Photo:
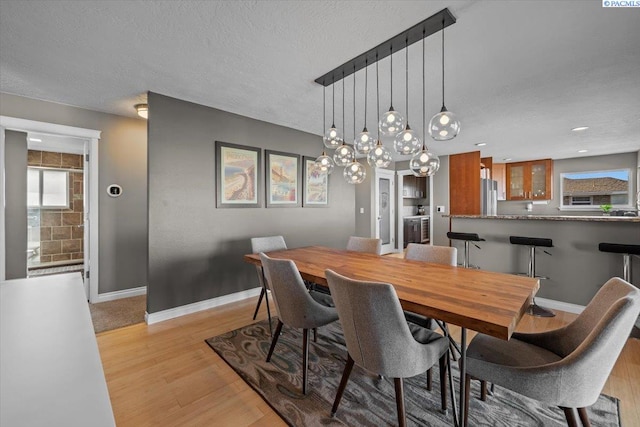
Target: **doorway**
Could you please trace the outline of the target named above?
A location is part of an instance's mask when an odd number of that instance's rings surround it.
[[[74,247],[79,245],[82,249],[82,269],[86,294],[90,302],[96,302],[98,295],[98,144],[101,131],[99,131],[9,117],[0,116],[0,144],[2,177],[4,181],[5,160],[4,155],[5,146],[4,137],[5,130],[12,130],[26,133],[29,139],[28,146],[29,150],[45,152],[58,152],[61,158],[63,151],[75,155],[77,160],[82,162],[82,181],[73,168],[70,173],[76,187],[82,187],[82,197],[66,202],[80,201],[82,205],[82,212],[66,212],[75,214],[67,217],[67,225],[62,223],[62,212],[60,212],[60,234],[69,232],[72,237],[74,231],[77,242],[67,243]],[[3,206],[0,210],[0,280],[4,280],[6,268],[5,214]],[[35,230],[31,237],[32,244],[28,247],[26,256],[42,256],[42,247],[37,247]],[[4,182],[0,182],[0,197],[4,200]],[[28,218],[40,225],[41,218]],[[41,171],[38,177],[38,183],[42,185]],[[80,257],[79,252],[67,252]],[[66,258],[65,254],[61,253],[59,258]],[[32,172],[34,178],[36,172]],[[45,168],[50,170],[55,168]]]
[[[388,254],[396,251],[396,241],[395,236],[396,232],[395,217],[395,176],[394,171],[379,169],[375,169],[375,190],[374,188],[375,199],[374,203],[375,207],[375,237],[382,240],[382,254]]]

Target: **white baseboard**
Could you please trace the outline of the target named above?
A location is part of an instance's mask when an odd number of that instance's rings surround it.
[[[99,294],[97,296],[97,300],[93,303],[98,303],[120,299],[130,297],[142,295],[146,294],[147,290],[146,286],[139,287],[117,291]]]
[[[536,303],[541,306],[547,308],[559,310],[571,313],[578,314],[582,312],[585,308],[585,306],[548,299],[544,298],[536,297]]]
[[[208,309],[254,297],[260,294],[261,287],[255,288],[226,295],[206,300],[153,313],[145,313],[145,320],[148,325],[167,320]]]

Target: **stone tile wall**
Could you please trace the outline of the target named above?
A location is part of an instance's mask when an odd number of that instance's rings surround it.
[[[28,150],[28,165],[55,168],[80,170],[80,172],[70,172],[69,198],[70,202],[70,209],[40,209],[40,263],[79,260],[84,259],[83,246],[84,242],[83,213],[83,164],[82,155]]]

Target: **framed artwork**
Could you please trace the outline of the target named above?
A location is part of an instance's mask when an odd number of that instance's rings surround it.
[[[265,150],[266,160],[266,207],[301,207],[301,179],[300,156],[294,154]]]
[[[328,207],[328,192],[329,188],[328,184],[329,176],[328,174],[319,172],[315,166],[315,159],[310,157],[304,157],[304,198],[303,203],[305,207]]]
[[[236,208],[261,207],[261,179],[262,175],[261,168],[261,149],[253,147],[239,145],[216,141],[216,208]]]

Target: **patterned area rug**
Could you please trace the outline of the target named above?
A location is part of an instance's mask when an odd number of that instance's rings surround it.
[[[291,426],[345,425],[350,426],[377,426],[397,424],[393,381],[387,378],[381,379],[355,366],[335,418],[330,418],[330,412],[344,367],[347,355],[340,325],[336,322],[318,330],[318,342],[310,344],[308,395],[301,395],[302,332],[285,326],[270,363],[264,362],[271,342],[267,320],[206,340],[207,344],[217,353]],[[479,400],[479,383],[473,380],[469,419],[469,426],[559,426],[566,426],[564,415],[559,408],[548,406],[496,386],[494,395],[488,397],[486,403]],[[436,363],[432,393],[426,390],[426,374],[404,380],[408,424],[422,426],[451,426],[453,421],[450,408],[447,415],[440,412],[440,390]],[[620,427],[618,400],[602,394],[596,403],[589,411],[592,426]],[[453,363],[457,390],[458,376],[457,363]]]

